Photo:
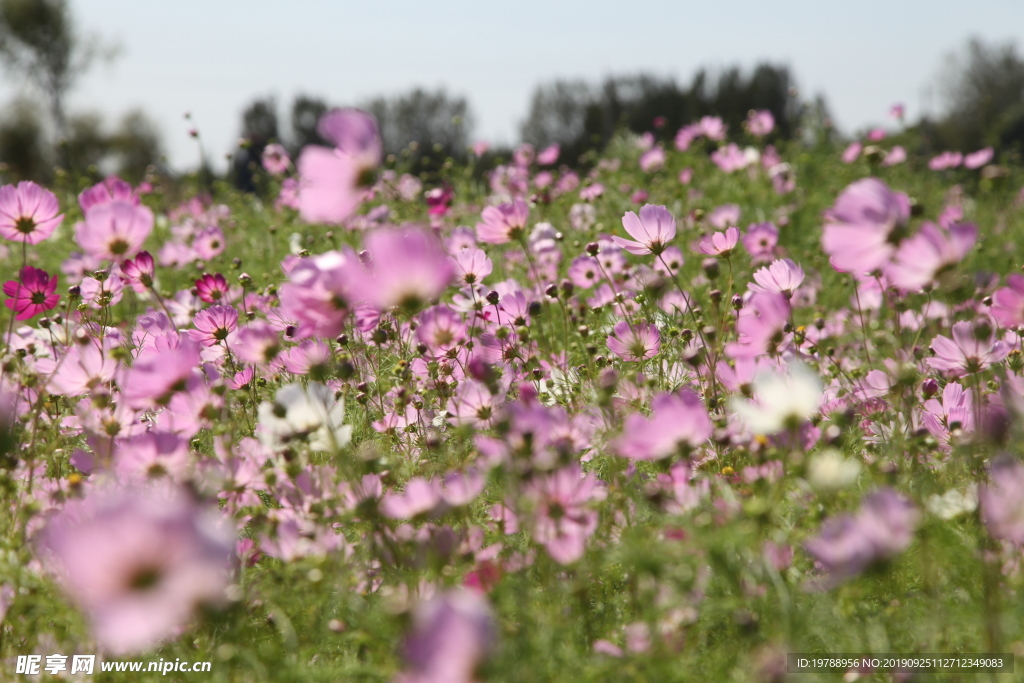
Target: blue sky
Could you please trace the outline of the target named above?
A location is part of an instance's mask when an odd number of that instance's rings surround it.
[[[790,64],[804,94],[825,93],[839,127],[847,131],[886,121],[890,104],[905,101],[910,119],[939,108],[939,94],[927,92],[940,72],[944,57],[974,35],[993,41],[1015,40],[1024,51],[1024,0],[978,0],[971,4],[946,0],[864,0],[853,2],[735,0],[721,3],[641,0],[621,4],[556,0],[491,3],[448,0],[357,3],[323,0],[176,0],[172,2],[129,2],[125,0],[70,0],[79,25],[121,45],[120,56],[109,65],[98,65],[73,92],[72,106],[115,116],[140,106],[160,125],[172,167],[188,168],[199,160],[182,113],[191,110],[212,156],[221,162],[238,136],[240,112],[255,96],[275,95],[283,111],[297,93],[311,93],[338,104],[354,104],[378,94],[394,94],[417,85],[437,87],[468,97],[476,114],[476,137],[497,142],[514,142],[535,84],[558,77],[597,79],[607,75],[645,71],[687,82],[697,67],[751,66],[763,60]]]

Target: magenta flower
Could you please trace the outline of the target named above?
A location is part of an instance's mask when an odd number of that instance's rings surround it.
[[[1024,276],[1017,274],[1010,274],[1007,278],[1007,286],[996,290],[993,295],[993,304],[991,308],[991,314],[1000,325],[1007,328],[1014,327],[1024,324]]]
[[[153,227],[154,218],[150,208],[121,200],[116,200],[105,203],[94,205],[86,212],[84,221],[75,226],[76,240],[86,253],[96,258],[121,261],[138,253]]]
[[[434,235],[418,228],[379,229],[366,236],[363,243],[371,261],[369,271],[357,271],[356,288],[359,297],[383,310],[396,306],[413,312],[439,296],[455,277],[455,267]]]
[[[860,573],[876,562],[891,558],[906,549],[911,543],[920,515],[911,502],[891,489],[883,489],[867,496],[856,516],[843,515],[826,521],[819,536],[808,541],[805,548],[825,569],[829,574],[827,585],[833,585]]]
[[[225,277],[219,273],[213,274],[205,274],[195,282],[197,294],[201,300],[207,303],[217,303],[225,299],[229,291],[229,288]]]
[[[968,321],[962,321],[954,324],[952,328],[952,339],[938,334],[932,341],[931,347],[935,355],[926,359],[927,364],[941,372],[947,372],[954,376],[975,373],[1003,360],[1011,350],[1006,343],[996,337],[994,327],[984,321],[974,325]]]
[[[978,494],[982,519],[989,532],[996,538],[1008,541],[1018,546],[1024,545],[1024,466],[1009,456],[1001,456],[993,462],[990,472],[991,483],[981,487]]]
[[[300,216],[308,222],[340,223],[353,214],[362,202],[366,191],[373,181],[372,174],[381,161],[383,149],[376,120],[370,114],[354,109],[336,109],[324,114],[318,125],[318,133],[325,139],[335,144],[335,149],[312,145],[303,150],[298,161],[299,182],[298,197]]]
[[[660,333],[654,325],[647,323],[639,323],[631,325],[625,321],[621,321],[613,327],[613,332],[607,337],[607,345],[610,350],[624,360],[639,362],[654,357],[660,349]]]
[[[737,245],[739,238],[739,230],[735,227],[729,227],[723,232],[717,232],[707,237],[703,238],[696,248],[696,252],[712,256],[726,256],[730,255]]]
[[[835,270],[860,274],[872,272],[887,263],[896,249],[893,240],[896,230],[908,221],[910,210],[909,200],[905,194],[893,192],[879,179],[867,178],[851,184],[843,191],[827,215],[828,221],[823,230],[822,244]]]
[[[529,213],[529,207],[525,202],[516,198],[512,203],[506,203],[495,206],[486,207],[481,214],[481,222],[476,225],[477,235],[481,242],[496,244],[501,244],[520,239],[525,235],[525,229]]]
[[[49,522],[41,534],[39,547],[46,565],[54,572],[67,592],[87,612],[95,639],[102,649],[119,654],[143,652],[157,646],[162,640],[179,634],[200,604],[220,602],[229,583],[235,542],[228,521],[219,521],[215,512],[199,507],[189,495],[176,489],[145,491],[96,491],[83,500],[69,500],[63,510]]]
[[[524,486],[523,496],[535,505],[532,531],[534,539],[543,545],[552,559],[561,564],[570,564],[581,558],[584,552],[587,539],[596,531],[598,524],[598,513],[590,507],[590,503],[602,500],[605,496],[604,484],[592,474],[584,474],[579,465],[569,465],[553,473],[537,476]]]
[[[155,273],[155,265],[153,257],[146,251],[140,251],[134,259],[127,259],[121,263],[121,271],[124,278],[134,290],[141,293],[153,286]]]
[[[611,238],[614,243],[622,247],[631,253],[639,255],[651,254],[656,256],[662,253],[676,235],[675,219],[665,207],[647,204],[641,208],[639,217],[632,211],[626,212],[622,219],[623,227],[636,241],[626,239],[615,236]]]
[[[63,220],[63,214],[59,214],[59,204],[54,194],[30,181],[21,181],[17,186],[7,185],[0,187],[0,237],[10,240],[34,245],[50,237]]]
[[[750,290],[756,292],[772,292],[784,295],[787,299],[791,299],[793,293],[803,282],[805,275],[801,267],[790,259],[780,259],[767,266],[760,269],[753,274],[755,282],[749,285]]]
[[[779,236],[778,228],[773,224],[769,222],[751,225],[742,239],[743,246],[751,256],[752,261],[756,263],[769,261],[773,259]]]
[[[194,319],[195,330],[188,330],[188,334],[191,339],[198,342],[204,346],[213,346],[225,340],[231,332],[237,329],[238,313],[236,309],[230,306],[216,305],[199,312]]]
[[[892,285],[907,291],[915,291],[934,283],[941,273],[961,262],[977,240],[977,227],[972,224],[953,224],[948,231],[930,222],[925,222],[918,233],[902,242],[897,250],[892,264],[886,267],[885,273]]]
[[[966,155],[963,160],[964,167],[970,169],[976,169],[989,163],[994,158],[994,151],[992,147],[988,147]]]
[[[3,293],[12,298],[4,300],[5,305],[15,312],[15,320],[26,320],[55,307],[61,297],[55,293],[58,281],[55,275],[52,280],[46,271],[29,266],[25,266],[19,272],[19,280],[6,281],[3,286]]]
[[[649,419],[638,413],[633,413],[625,419],[622,434],[613,444],[614,450],[623,457],[641,460],[656,460],[687,452],[683,449],[695,448],[705,443],[713,431],[713,425],[707,411],[700,398],[691,390],[685,389],[677,393],[659,394],[652,402],[652,415]]]

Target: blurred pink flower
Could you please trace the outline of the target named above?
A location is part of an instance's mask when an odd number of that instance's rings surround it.
[[[412,631],[406,640],[405,651],[408,669],[394,678],[391,683],[472,683],[476,680],[475,671],[494,644],[496,633],[494,617],[486,598],[474,590],[456,589],[420,602],[413,611]]]
[[[928,164],[930,169],[936,171],[944,170],[960,166],[964,156],[958,152],[946,151],[932,158]]]
[[[766,136],[773,131],[775,126],[775,120],[770,110],[761,110],[759,111],[751,111],[746,122],[746,126],[751,135],[758,137]]]
[[[882,267],[891,257],[896,249],[892,239],[893,233],[908,221],[910,213],[909,200],[905,194],[891,191],[885,183],[875,178],[865,178],[851,184],[841,193],[833,207],[826,213],[826,224],[823,229],[822,244],[836,270],[858,274],[868,273]]]
[[[537,155],[537,164],[544,166],[554,164],[558,159],[560,152],[560,146],[557,144],[553,144],[540,151]]]
[[[85,213],[85,220],[75,226],[76,240],[86,253],[99,259],[119,261],[135,256],[152,230],[154,223],[152,211],[147,207],[119,199],[108,202],[94,205]]]
[[[525,202],[516,198],[513,202],[486,207],[481,214],[481,222],[477,223],[476,228],[478,239],[484,243],[499,244],[505,243],[522,238],[525,234],[526,223],[529,215],[529,207]]]
[[[1010,456],[1003,456],[995,459],[990,468],[991,483],[981,486],[978,494],[982,520],[991,535],[999,539],[1008,541],[1017,546],[1024,546],[1024,467]]]
[[[705,443],[712,434],[713,426],[706,408],[699,397],[688,388],[677,393],[659,394],[652,402],[650,419],[639,413],[634,413],[626,417],[621,434],[612,444],[612,448],[620,455],[631,459],[646,460],[658,460],[680,453],[681,449],[695,448]]]
[[[379,229],[368,234],[364,240],[364,246],[369,256],[369,269],[359,271],[355,281],[355,289],[358,297],[383,310],[398,306],[412,312],[438,298],[454,278],[455,268],[438,240],[433,234],[418,228],[399,228],[395,229]]]
[[[841,157],[842,163],[850,164],[858,158],[862,150],[862,144],[858,142],[853,142],[845,149]]]
[[[532,531],[534,539],[544,546],[550,557],[560,564],[570,564],[581,558],[585,550],[586,540],[596,531],[598,524],[598,513],[590,507],[590,503],[605,499],[605,485],[593,474],[584,474],[579,465],[570,465],[550,474],[537,475],[524,486],[523,496],[533,502],[534,512]]]
[[[976,169],[989,163],[994,158],[994,151],[992,147],[988,147],[966,155],[963,160],[964,167],[970,169]]]
[[[264,148],[261,159],[264,169],[268,172],[274,175],[280,175],[284,173],[289,169],[291,162],[288,154],[285,148],[281,145],[277,143],[270,143]]]
[[[146,491],[130,489],[119,491],[96,490],[83,500],[69,500],[61,512],[51,519],[40,536],[39,547],[43,560],[89,617],[95,639],[103,650],[118,654],[137,653],[155,648],[164,639],[176,636],[187,624],[199,604],[220,602],[230,581],[235,538],[226,519],[218,520],[219,515],[200,506],[184,491],[172,488]]]
[[[918,233],[902,242],[897,251],[891,264],[886,267],[885,273],[892,285],[908,291],[916,291],[934,282],[943,271],[960,263],[973,246],[978,234],[976,225],[963,223],[953,224],[949,230],[944,229],[931,222],[925,222]]]
[[[992,315],[1001,326],[1009,328],[1024,325],[1024,276],[1017,274],[1009,274],[1007,278],[1007,286],[996,290],[993,295],[993,304],[991,310]]]

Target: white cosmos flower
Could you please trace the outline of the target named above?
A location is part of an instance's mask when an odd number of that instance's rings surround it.
[[[258,412],[259,426],[258,431],[261,443],[276,451],[281,450],[295,442],[307,442],[314,451],[329,451],[347,445],[351,439],[352,427],[344,424],[344,401],[335,399],[334,392],[322,383],[310,382],[306,388],[297,383],[286,385],[277,391],[273,402],[262,402]]]
[[[944,520],[952,519],[963,514],[972,512],[977,508],[978,500],[977,485],[972,483],[964,490],[951,489],[940,495],[932,495],[926,501],[925,505],[930,513]]]
[[[855,460],[844,458],[840,452],[834,449],[826,449],[814,457],[811,461],[808,468],[808,481],[815,488],[821,490],[841,490],[855,483],[860,473],[860,464]]]
[[[730,400],[730,407],[752,432],[759,435],[766,435],[797,427],[805,421],[817,414],[823,400],[821,379],[801,362],[792,362],[785,373],[770,371],[758,373],[753,384],[753,400],[734,398]]]

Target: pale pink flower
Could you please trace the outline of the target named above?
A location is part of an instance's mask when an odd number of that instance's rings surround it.
[[[524,486],[523,496],[532,501],[534,508],[532,531],[534,539],[543,545],[552,559],[561,564],[571,564],[583,556],[587,539],[596,531],[598,524],[598,514],[590,505],[606,497],[604,484],[593,474],[584,474],[579,465],[570,465],[550,474],[537,475]]]
[[[75,226],[76,240],[86,253],[100,259],[119,261],[135,256],[152,230],[154,222],[152,211],[147,207],[120,200],[116,200],[105,203],[94,205],[86,212],[84,221]]]
[[[487,243],[500,244],[520,239],[525,236],[526,223],[529,215],[529,207],[525,202],[516,198],[512,203],[506,203],[496,206],[491,206],[484,209],[481,216],[481,222],[476,225],[477,234],[480,241]]]
[[[892,285],[908,291],[915,291],[934,283],[942,272],[960,263],[973,246],[977,238],[977,227],[972,224],[954,224],[948,231],[930,222],[925,222],[919,232],[901,243],[892,263],[886,267],[885,273]]]
[[[364,240],[364,246],[369,256],[370,266],[368,270],[360,270],[355,285],[359,297],[382,310],[394,307],[414,311],[440,296],[455,276],[455,267],[434,235],[418,228],[380,229],[370,233]]]
[[[63,214],[59,214],[59,205],[55,194],[30,181],[22,181],[17,186],[7,185],[0,187],[0,237],[10,240],[32,245],[37,244],[51,236],[63,220]]]
[[[750,290],[756,292],[774,292],[792,299],[792,294],[802,283],[804,279],[804,272],[801,267],[790,259],[780,259],[767,266],[760,269],[753,274],[755,282],[749,285]]]
[[[647,323],[637,323],[632,325],[625,321],[621,321],[613,327],[613,332],[607,337],[607,345],[610,350],[624,360],[639,362],[652,358],[657,354],[660,348],[660,334],[654,325]]]
[[[891,257],[896,249],[892,239],[896,231],[909,219],[910,209],[909,200],[905,194],[891,191],[882,181],[875,178],[867,178],[852,183],[841,193],[832,209],[827,213],[827,222],[823,229],[822,244],[836,270],[858,274],[868,273],[882,267]]]
[[[737,245],[739,238],[739,230],[735,227],[729,227],[723,232],[716,232],[709,236],[703,238],[696,248],[696,252],[712,256],[726,256],[730,255]]]
[[[996,337],[994,326],[985,321],[974,324],[968,321],[959,321],[952,326],[952,339],[938,334],[932,341],[931,348],[936,354],[926,359],[927,364],[941,372],[947,372],[954,376],[975,373],[1003,360],[1011,350],[1006,343]]]
[[[1024,325],[1024,276],[1017,274],[1011,274],[1007,276],[1007,286],[996,290],[993,295],[993,304],[991,308],[992,315],[1001,326],[1009,328]]]
[[[994,151],[992,147],[988,147],[966,155],[963,160],[964,167],[970,169],[977,169],[989,163],[994,158]]]
[[[675,219],[664,206],[647,205],[641,207],[639,217],[632,211],[626,212],[621,221],[626,232],[637,241],[612,236],[611,240],[631,253],[639,255],[651,254],[656,256],[662,253],[676,234],[676,228]]]
[[[118,654],[137,653],[156,647],[162,640],[176,635],[187,625],[198,605],[222,601],[231,576],[234,540],[229,523],[214,512],[198,506],[189,494],[177,489],[155,490],[94,491],[83,500],[69,500],[64,509],[47,524],[40,537],[39,547],[45,564],[53,571],[71,597],[82,607],[89,619],[96,642],[104,650]]]
[[[614,450],[620,455],[631,459],[648,460],[662,459],[700,446],[706,442],[713,432],[713,426],[707,411],[700,398],[691,390],[685,389],[678,393],[657,395],[652,402],[652,414],[649,419],[638,413],[633,413],[625,419],[622,433],[613,443]]]

